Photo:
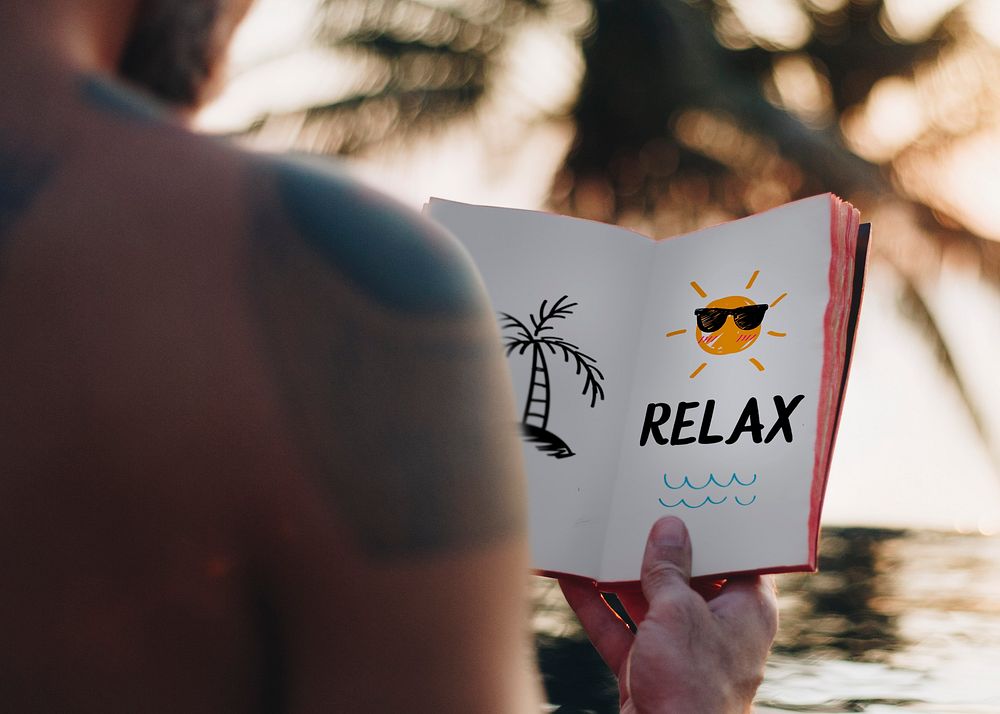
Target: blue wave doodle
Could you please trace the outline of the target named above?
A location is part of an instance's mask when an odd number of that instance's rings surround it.
[[[674,508],[682,505],[687,508],[692,509],[700,508],[708,503],[715,505],[719,505],[725,502],[729,498],[724,496],[721,500],[716,501],[710,497],[706,497],[700,504],[696,505],[688,504],[684,498],[681,498],[677,503],[671,504],[665,503],[662,499],[658,499],[661,505],[667,508]]]
[[[755,494],[752,499],[745,503],[740,500],[739,496],[736,496],[735,499],[736,503],[741,506],[749,506],[757,500],[757,496]]]
[[[663,480],[666,487],[672,490],[679,490],[686,487],[695,490],[702,490],[712,484],[723,488],[727,488],[735,483],[745,487],[752,485],[757,481],[757,473],[753,474],[753,478],[746,482],[741,481],[735,472],[727,483],[720,483],[712,473],[705,484],[701,486],[696,486],[692,483],[687,475],[685,475],[680,485],[674,486],[669,483],[667,474],[664,474]]]
[[[755,472],[752,477],[748,482],[744,482],[739,479],[736,473],[733,473],[732,477],[728,485],[731,485],[734,481],[741,486],[747,487],[754,484],[757,480],[757,475]]]

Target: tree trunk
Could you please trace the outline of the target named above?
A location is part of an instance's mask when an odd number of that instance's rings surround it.
[[[547,429],[547,424],[550,404],[549,377],[546,360],[540,344],[535,343],[533,347],[531,380],[523,417],[523,424],[532,424],[539,427],[543,430]]]

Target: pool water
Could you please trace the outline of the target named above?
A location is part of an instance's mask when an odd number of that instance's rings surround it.
[[[942,714],[1000,714],[1000,538],[919,531],[828,528],[824,530],[819,573],[779,576],[781,623],[763,685],[758,692],[757,711],[761,713],[918,712]],[[534,627],[538,654],[549,701],[548,711],[564,714],[617,712],[617,684],[588,642],[553,581],[539,578],[536,582]]]

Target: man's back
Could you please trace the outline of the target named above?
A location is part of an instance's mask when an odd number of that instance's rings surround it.
[[[53,81],[51,102],[66,114],[24,123],[25,107],[0,110],[0,423],[0,555],[6,583],[0,591],[0,630],[6,643],[0,661],[0,700],[13,711],[383,711],[512,710],[532,698],[523,652],[522,574],[526,572],[519,470],[512,415],[492,321],[473,273],[458,248],[414,217],[335,176],[293,161],[249,156],[161,121],[142,99],[103,79],[62,76]]]

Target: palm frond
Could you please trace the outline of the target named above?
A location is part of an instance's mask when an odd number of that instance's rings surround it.
[[[504,343],[505,345],[505,356],[509,357],[517,349],[519,354],[523,355],[528,347],[532,346],[536,343],[530,339],[527,340],[511,339]]]
[[[538,343],[549,349],[552,354],[561,353],[568,364],[572,360],[575,365],[575,373],[579,376],[582,372],[585,376],[585,381],[582,393],[584,395],[591,394],[590,408],[595,407],[597,399],[605,399],[605,392],[600,382],[606,378],[596,364],[596,359],[584,353],[574,344],[557,337],[547,336],[537,339]]]
[[[345,156],[358,155],[373,147],[383,147],[389,139],[403,138],[417,131],[429,136],[446,128],[445,118],[460,116],[482,96],[484,86],[471,82],[458,82],[453,85],[404,89],[397,86],[387,86],[381,90],[353,95],[327,104],[317,105],[303,111],[266,114],[255,121],[238,136],[252,138],[273,126],[278,134],[287,128],[295,133],[295,147],[314,153]]]
[[[548,300],[543,300],[540,307],[537,320],[533,314],[531,320],[534,330],[536,336],[546,330],[555,329],[551,326],[545,324],[549,321],[555,319],[564,319],[573,313],[573,308],[579,305],[575,302],[566,304],[569,296],[565,295],[559,298],[547,311]]]
[[[500,323],[503,329],[514,329],[518,330],[521,336],[522,340],[529,342],[533,340],[533,336],[525,324],[517,318],[505,312],[500,312],[501,319]]]
[[[514,30],[531,17],[557,12],[544,0],[502,0],[486,3],[439,3],[426,0],[323,0],[318,11],[318,28],[313,39],[318,46],[355,53],[364,59],[373,85],[354,95],[311,108],[307,112],[267,113],[239,135],[254,136],[273,124],[275,137],[293,135],[293,148],[334,155],[354,155],[392,139],[405,139],[436,134],[448,126],[453,119],[474,114],[503,61],[505,49]]]
[[[908,207],[913,213],[920,228],[944,251],[955,250],[958,257],[963,258],[977,267],[981,275],[994,284],[1000,284],[1000,241],[982,237],[966,227],[955,217],[946,215],[918,202],[909,202]]]
[[[996,471],[1000,474],[1000,456],[987,427],[987,421],[965,379],[956,366],[951,350],[939,326],[938,322],[916,283],[901,270],[899,274],[902,279],[902,288],[899,300],[904,315],[920,328],[924,338],[928,340],[940,366],[948,379],[954,386],[972,422],[981,441],[985,446]]]

